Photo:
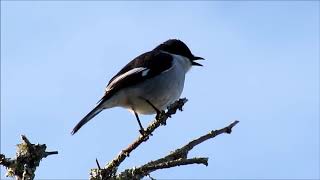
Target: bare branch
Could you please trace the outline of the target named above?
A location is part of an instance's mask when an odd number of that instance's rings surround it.
[[[116,174],[118,166],[125,160],[125,158],[129,156],[131,152],[135,149],[142,143],[145,141],[147,141],[154,131],[157,128],[161,125],[165,125],[167,120],[171,115],[175,114],[177,110],[183,111],[182,110],[183,105],[187,102],[187,98],[183,98],[178,100],[168,107],[168,108],[167,112],[163,112],[161,113],[159,118],[154,120],[146,129],[143,135],[141,135],[131,144],[126,148],[121,151],[117,157],[116,157],[110,162],[102,169],[92,169],[90,175],[90,179],[107,179],[112,177]]]
[[[183,158],[187,157],[189,151],[191,150],[197,145],[207,140],[215,137],[221,134],[225,133],[229,134],[232,132],[232,128],[237,124],[240,122],[236,120],[237,121],[235,121],[226,127],[223,128],[218,130],[213,130],[209,132],[209,133],[198,138],[190,142],[181,148],[180,148],[176,150],[165,158],[168,159],[172,159]]]
[[[22,143],[17,145],[17,150],[15,159],[5,158],[5,155],[1,154],[0,155],[0,164],[5,167],[6,167],[7,171],[7,176],[13,177],[15,176],[17,180],[18,179],[29,180],[34,179],[37,166],[39,166],[41,160],[49,155],[58,154],[58,152],[56,151],[50,152],[46,152],[46,145],[44,144],[33,144],[23,135],[21,135]]]
[[[144,165],[140,167],[136,168],[128,169],[120,173],[119,175],[115,176],[115,179],[140,179],[144,177],[149,175],[152,172],[160,169],[169,168],[182,165],[197,164],[203,164],[207,166],[208,164],[208,158],[194,158],[188,159],[187,156],[190,150],[191,150],[196,146],[200,144],[205,141],[215,137],[221,134],[226,133],[230,134],[232,129],[239,121],[235,121],[229,125],[228,126],[218,130],[211,131],[208,133],[194,140],[193,140],[182,147],[172,152],[168,155],[164,157],[154,161],[151,161]]]
[[[162,112],[159,117],[154,120],[147,128],[144,133],[138,137],[135,141],[126,148],[121,151],[118,156],[117,156],[102,169],[97,161],[98,169],[91,169],[90,176],[91,180],[118,179],[140,179],[146,176],[150,176],[151,172],[161,169],[174,167],[183,165],[196,164],[201,164],[208,165],[208,158],[204,157],[199,157],[189,158],[187,157],[190,150],[192,150],[196,146],[207,140],[215,137],[221,134],[226,133],[230,134],[232,129],[240,121],[235,121],[226,127],[221,129],[212,131],[198,138],[191,141],[182,147],[172,152],[168,155],[155,161],[151,161],[137,168],[128,169],[118,174],[117,173],[118,166],[128,157],[133,150],[134,150],[145,141],[147,141],[154,131],[161,125],[165,125],[167,120],[171,115],[175,114],[178,109],[182,111],[183,106],[187,101],[187,98],[180,99],[168,107],[167,112]]]
[[[205,158],[202,157],[198,158],[194,158],[188,159],[182,158],[165,162],[161,162],[163,163],[149,165],[149,163],[138,168],[136,168],[128,169],[122,172],[118,175],[117,175],[115,179],[141,179],[146,176],[149,176],[151,172],[161,169],[163,169],[175,167],[183,165],[198,164],[208,165],[208,158]]]

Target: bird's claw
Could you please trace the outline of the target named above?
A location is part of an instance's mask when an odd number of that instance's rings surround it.
[[[146,133],[147,132],[143,129],[140,129],[139,131],[142,136],[144,136]]]
[[[165,115],[166,115],[164,110],[160,111],[158,111],[156,115],[156,119],[159,120]]]

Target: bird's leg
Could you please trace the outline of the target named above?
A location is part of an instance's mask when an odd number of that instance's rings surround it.
[[[140,130],[139,131],[141,135],[144,135],[144,131],[145,132],[143,127],[141,123],[138,115],[134,110],[135,109],[131,109],[133,110],[139,125],[140,126]]]
[[[155,110],[157,115],[156,114],[156,119],[160,119],[160,118],[165,112],[163,110],[161,111],[150,102],[149,100],[145,99],[146,102]]]

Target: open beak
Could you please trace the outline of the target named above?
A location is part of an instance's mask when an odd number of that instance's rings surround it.
[[[204,58],[200,57],[194,56],[192,60],[192,65],[197,66],[204,66],[201,64],[194,61],[196,60],[204,60]]]

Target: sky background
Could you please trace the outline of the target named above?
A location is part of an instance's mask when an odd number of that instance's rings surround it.
[[[204,67],[195,67],[187,74],[183,96],[190,100],[184,107],[184,112],[179,112],[168,121],[167,126],[159,128],[147,143],[143,144],[130,155],[120,167],[120,170],[137,166],[166,155],[171,151],[200,136],[211,130],[221,128],[236,120],[241,120],[231,135],[223,135],[199,145],[190,152],[189,157],[200,156],[209,157],[209,166],[193,165],[161,170],[151,174],[154,178],[161,179],[173,178],[248,179],[320,179],[319,154],[319,57],[319,1],[269,1],[265,2],[251,1],[221,1],[133,2],[71,1],[39,2],[1,1],[1,152],[10,157],[15,155],[15,145],[20,143],[20,135],[25,133],[32,143],[46,143],[49,150],[59,150],[59,155],[48,157],[42,161],[36,173],[37,179],[88,179],[90,168],[96,168],[95,157],[103,165],[115,157],[118,153],[138,136],[138,125],[133,115],[124,109],[116,108],[104,111],[86,125],[74,136],[70,135],[72,128],[83,116],[91,110],[102,95],[107,82],[124,65],[138,55],[151,49],[170,38],[177,38],[184,41],[190,48],[194,54],[205,58]],[[141,116],[145,127],[154,116]],[[1,166],[1,178],[5,178],[3,169]]]

